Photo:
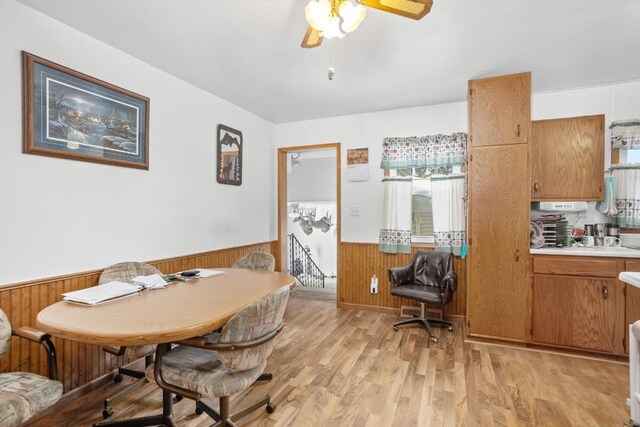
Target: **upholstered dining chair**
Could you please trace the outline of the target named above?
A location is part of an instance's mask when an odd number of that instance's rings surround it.
[[[40,412],[56,403],[63,393],[63,386],[57,379],[57,362],[55,348],[49,335],[30,327],[24,327],[13,329],[5,313],[0,308],[0,357],[8,353],[10,349],[12,335],[43,345],[47,355],[48,377],[26,372],[9,372],[0,374],[0,426],[7,427],[19,426]]]
[[[275,271],[275,259],[273,255],[267,252],[262,252],[258,251],[256,252],[252,252],[245,255],[235,261],[232,268],[240,268],[258,270],[262,270]]]
[[[153,274],[163,275],[160,271],[148,264],[137,262],[123,262],[108,267],[101,273],[98,284],[104,284],[113,281],[119,281],[128,283],[132,283],[132,279],[138,276],[145,276]],[[107,419],[114,414],[111,404],[146,383],[144,371],[131,369],[120,367],[113,381],[117,383],[122,382],[124,375],[138,379],[130,385],[104,400],[103,418]],[[145,345],[143,346],[116,347],[108,346],[102,347],[104,351],[116,356],[125,356],[131,360],[145,358],[145,367],[152,366],[154,358],[155,345]]]
[[[196,412],[200,414],[205,413],[218,422],[215,426],[236,426],[235,421],[265,405],[268,413],[274,413],[275,407],[268,395],[247,407],[232,414],[230,410],[230,396],[249,388],[263,373],[269,356],[275,347],[275,338],[283,329],[283,317],[289,297],[289,287],[285,286],[241,310],[232,317],[223,328],[222,332],[180,341],[177,347],[171,348],[171,343],[159,345],[156,354],[155,366],[147,368],[146,374],[148,379],[157,383],[166,392],[164,399],[171,393],[179,394],[196,401]],[[201,400],[205,398],[219,398],[219,413]]]
[[[450,253],[430,251],[418,251],[408,265],[389,269],[389,278],[392,286],[390,294],[415,300],[420,303],[421,313],[413,318],[397,322],[393,326],[396,331],[401,325],[418,324],[425,327],[430,335],[432,342],[437,343],[438,339],[432,329],[430,324],[437,324],[447,326],[449,331],[454,330],[451,322],[444,320],[444,306],[450,303],[457,286],[457,276],[453,269],[453,255]],[[425,314],[425,304],[436,305],[440,312],[440,319],[427,318]]]

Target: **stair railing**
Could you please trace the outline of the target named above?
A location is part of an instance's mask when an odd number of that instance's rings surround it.
[[[289,234],[289,273],[295,277],[304,287],[325,288],[325,275],[320,269],[304,247],[295,236],[294,234]]]

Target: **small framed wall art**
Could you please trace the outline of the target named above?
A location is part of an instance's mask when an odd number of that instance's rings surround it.
[[[34,154],[143,169],[148,169],[149,148],[148,144],[149,114],[149,99],[140,95],[23,51],[23,153]]]
[[[243,141],[242,132],[219,123],[217,131],[217,183],[233,185],[241,185],[242,181],[242,151]]]

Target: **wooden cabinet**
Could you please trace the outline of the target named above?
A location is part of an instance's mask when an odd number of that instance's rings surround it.
[[[525,144],[529,142],[531,109],[531,73],[526,73],[517,74],[469,81],[469,114],[470,146],[475,147],[501,145],[518,143]]]
[[[604,177],[604,115],[589,116],[536,121],[532,121],[531,150],[531,196],[533,201],[548,200],[568,200],[591,201],[603,199]]]
[[[469,240],[467,306],[467,333],[473,336],[488,337],[516,341],[524,341],[528,316],[527,304],[529,245],[530,204],[529,195],[529,147],[527,143],[530,124],[530,73],[473,81],[469,82],[470,93],[469,100],[470,137],[469,188],[468,230]]]
[[[532,343],[541,344],[620,355],[625,354],[625,303],[629,302],[624,284],[617,279],[619,273],[625,269],[625,260],[620,258],[543,255],[534,255],[533,260],[533,276],[530,338]]]
[[[545,275],[535,275],[533,282],[532,341],[536,343],[547,344],[613,353],[617,350],[615,340],[618,325],[617,321],[619,305],[616,279]]]

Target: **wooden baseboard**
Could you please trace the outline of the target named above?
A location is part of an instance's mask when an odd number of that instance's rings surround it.
[[[359,304],[341,302],[337,301],[337,307],[341,309],[348,309],[367,310],[378,311],[388,313],[399,314],[400,310],[399,308],[387,307],[369,305]]]
[[[337,302],[337,307],[341,309],[348,309],[365,310],[378,311],[393,314],[400,316],[401,308],[387,307],[376,306],[359,304],[348,303],[342,302]],[[449,314],[445,313],[444,317],[447,318],[459,319],[463,319],[466,317],[462,315],[453,314]],[[421,307],[417,306],[418,310]]]
[[[628,364],[628,358],[624,356],[609,354],[558,348],[515,342],[503,341],[494,339],[471,337],[465,337],[465,343],[511,348],[527,351],[545,353],[591,360],[596,360],[624,364]]]

